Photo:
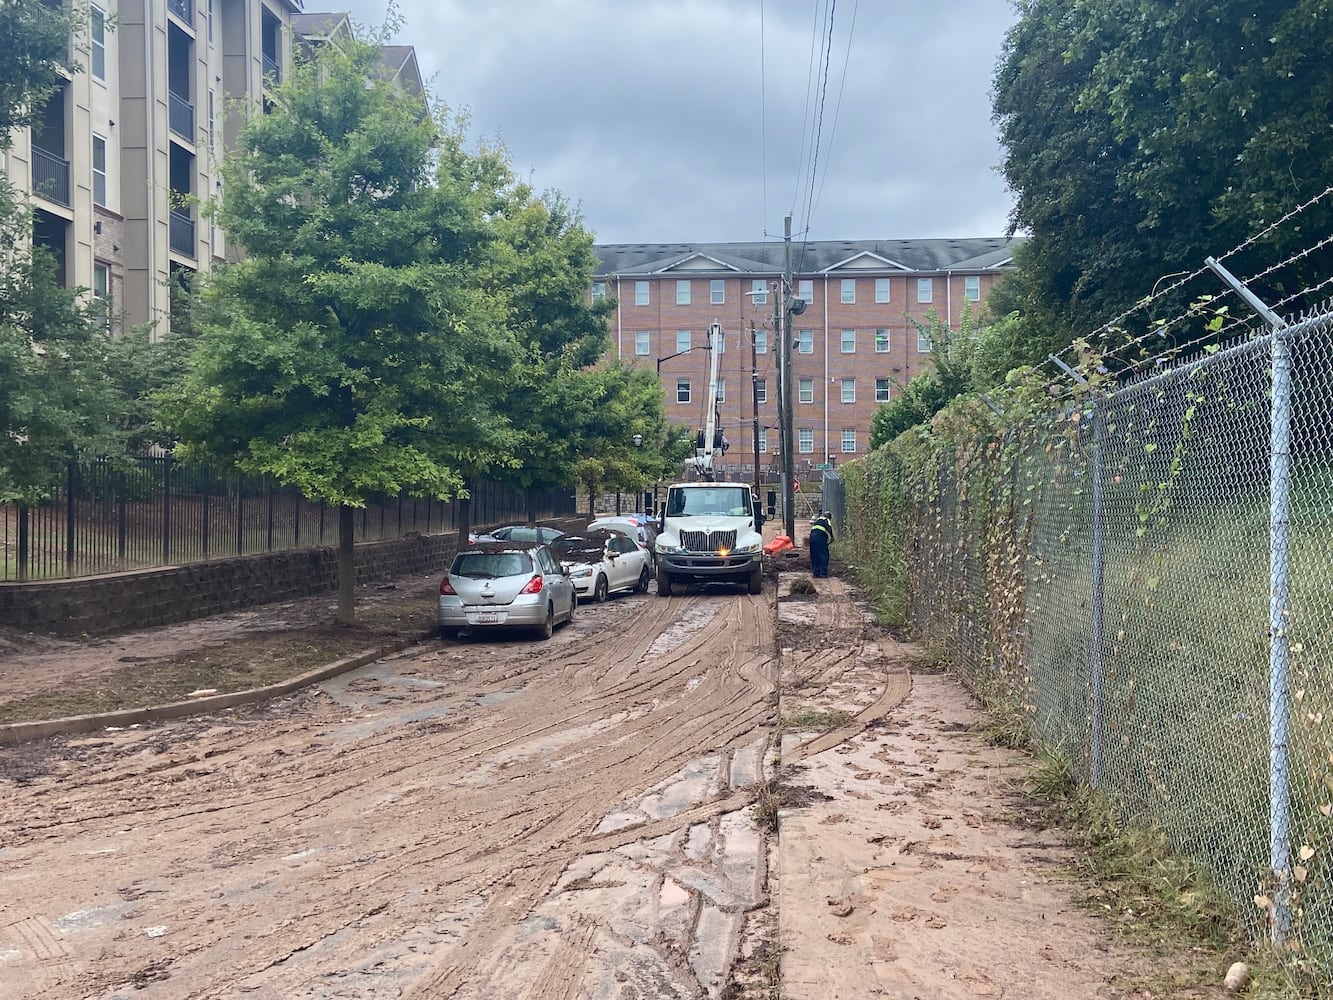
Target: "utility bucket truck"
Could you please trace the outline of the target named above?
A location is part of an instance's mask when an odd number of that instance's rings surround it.
[[[761,594],[763,579],[761,526],[764,518],[747,483],[687,482],[669,486],[661,520],[662,529],[656,540],[658,596],[669,597],[674,587],[690,583],[729,582],[747,586],[751,594]]]
[[[710,373],[705,428],[699,436],[696,455],[687,462],[706,481],[677,483],[669,487],[656,543],[658,595],[671,596],[673,586],[689,583],[730,582],[746,586],[751,594],[761,594],[763,575],[761,526],[764,518],[746,483],[714,482],[714,451],[726,451],[717,416],[717,382],[722,330],[716,322],[709,329]]]

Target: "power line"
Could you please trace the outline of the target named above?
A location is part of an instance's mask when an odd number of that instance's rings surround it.
[[[764,0],[759,0],[760,16],[760,57],[761,79],[761,181],[762,185],[761,204],[761,232],[765,228],[767,220],[767,203],[766,132],[766,80],[765,57],[765,21]]]
[[[859,9],[859,0],[855,0],[848,32],[848,37],[844,57],[844,65],[838,93],[835,101],[833,119],[829,141],[830,156],[826,157],[826,164],[823,177],[819,183],[819,189],[810,208],[810,214],[813,215],[822,196],[822,192],[828,175],[828,163],[831,159],[831,151],[834,145],[842,97],[845,90],[846,77],[850,63],[850,54],[854,35],[856,19]]]
[[[806,200],[805,223],[803,227],[806,236],[803,240],[798,271],[803,269],[804,258],[808,244],[808,234],[810,230],[811,214],[815,182],[817,176],[819,152],[828,80],[828,72],[832,46],[832,39],[836,13],[836,0],[831,0],[829,11],[827,39],[823,51],[824,59],[816,128],[813,147],[810,181]]]

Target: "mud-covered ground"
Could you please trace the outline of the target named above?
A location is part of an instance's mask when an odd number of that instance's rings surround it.
[[[445,642],[432,639],[289,696],[210,715],[0,749],[0,995],[17,1000],[56,998],[605,998],[1101,997],[1206,996],[1206,992],[1152,992],[1158,957],[1133,951],[1075,905],[1062,838],[1026,823],[1022,756],[988,747],[977,733],[980,715],[964,691],[944,675],[910,676],[910,652],[868,622],[853,593],[835,577],[810,598],[775,602],[775,579],[759,597],[725,590],[681,596],[627,596],[587,606],[547,643],[520,636]],[[198,654],[273,671],[293,649],[326,641],[329,599],[313,599],[82,646],[38,641],[4,655],[0,701],[18,702],[44,686],[87,691],[129,666],[150,675]],[[404,636],[430,623],[405,609],[430,597],[430,579],[362,596],[366,622],[397,618]]]

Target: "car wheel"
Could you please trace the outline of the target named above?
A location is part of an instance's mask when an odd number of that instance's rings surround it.
[[[579,603],[577,594],[572,594],[568,614],[566,620],[566,624],[571,625],[574,623],[575,614]]]
[[[609,585],[605,576],[599,575],[596,581],[594,589],[594,599],[599,603],[607,601],[609,593]]]
[[[761,568],[757,568],[750,573],[748,584],[748,590],[750,594],[755,595],[762,593],[763,585],[763,574]]]
[[[546,616],[542,625],[538,627],[537,634],[539,638],[545,640],[552,637],[554,630],[554,612],[553,605],[548,603]]]
[[[672,590],[671,580],[668,574],[659,569],[657,573],[657,592],[659,597],[667,597],[671,596]]]
[[[636,593],[642,594],[646,594],[649,588],[651,577],[649,570],[646,566],[641,571],[639,578],[634,589]]]

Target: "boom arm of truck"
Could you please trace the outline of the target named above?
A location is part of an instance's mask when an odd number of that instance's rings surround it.
[[[717,429],[717,389],[722,330],[719,323],[714,322],[709,329],[710,374],[708,386],[706,419],[702,446],[697,448],[695,457],[687,461],[706,479],[712,480],[713,476],[714,443]]]

